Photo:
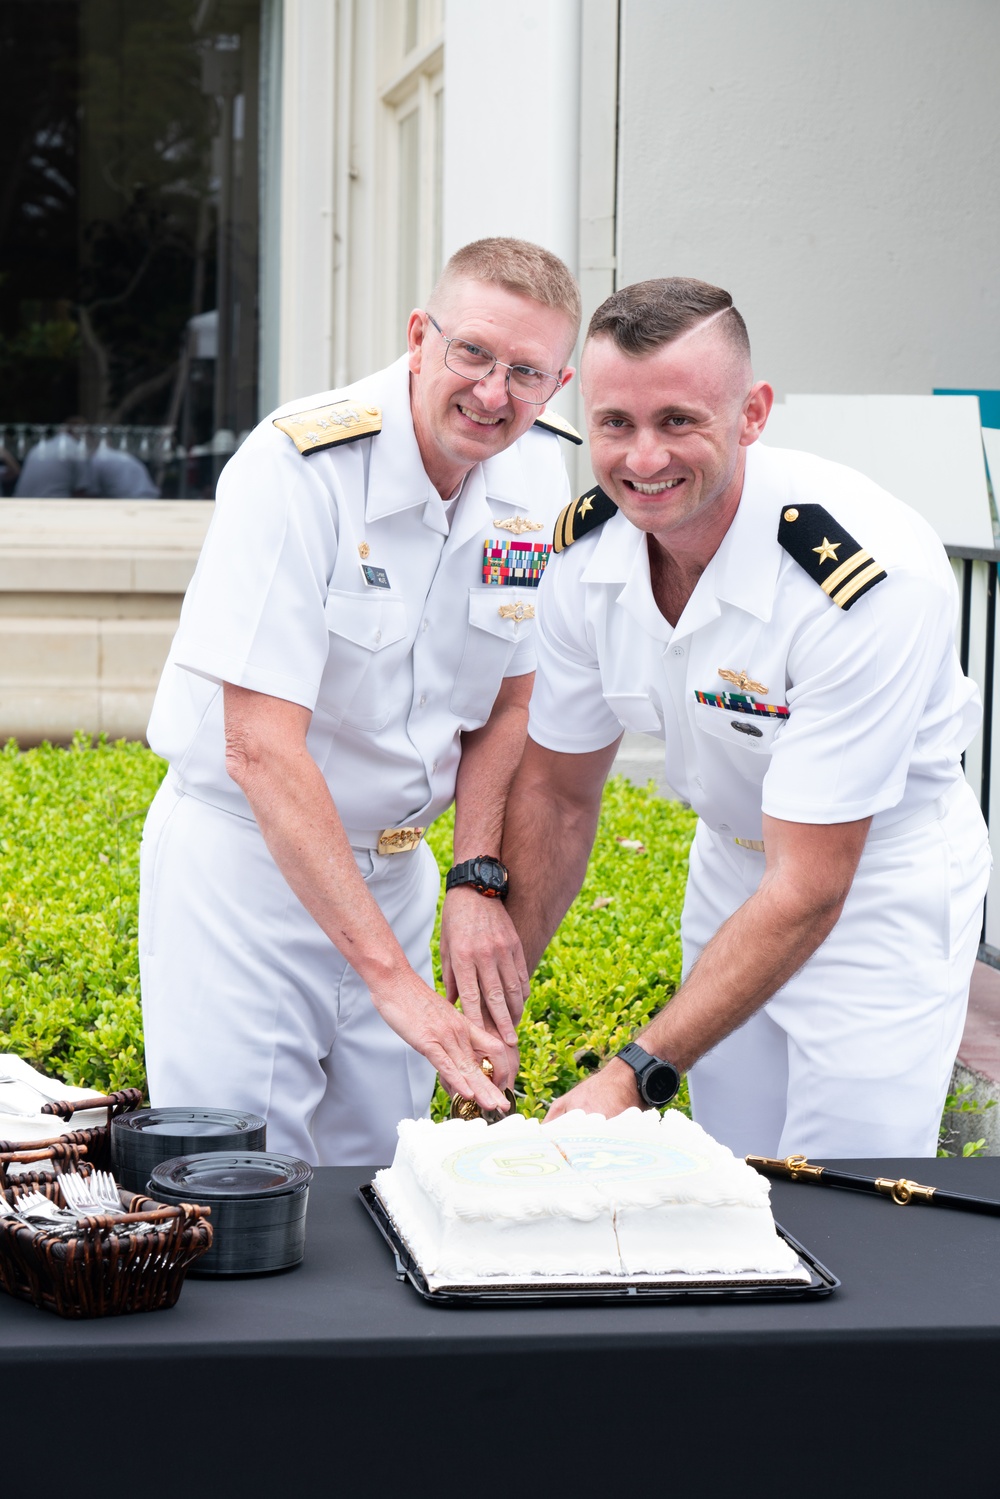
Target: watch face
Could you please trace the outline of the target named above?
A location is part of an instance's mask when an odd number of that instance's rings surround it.
[[[502,891],[506,883],[506,877],[502,866],[496,861],[481,860],[477,864],[475,872],[477,881],[486,888],[495,892]]]
[[[644,1071],[641,1090],[647,1102],[655,1106],[661,1106],[674,1098],[679,1086],[679,1074],[670,1062],[659,1061],[656,1065]]]

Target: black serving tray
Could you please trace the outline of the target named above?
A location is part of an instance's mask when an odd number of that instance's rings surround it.
[[[359,1187],[359,1197],[395,1258],[396,1280],[408,1281],[420,1296],[431,1305],[446,1307],[494,1307],[640,1303],[646,1304],[759,1300],[776,1301],[811,1299],[830,1295],[842,1282],[778,1224],[776,1230],[797,1254],[810,1275],[809,1283],[783,1284],[778,1283],[679,1285],[675,1282],[624,1281],[616,1285],[593,1281],[570,1286],[553,1284],[536,1290],[519,1284],[493,1288],[475,1287],[432,1290],[378,1197],[373,1182]]]

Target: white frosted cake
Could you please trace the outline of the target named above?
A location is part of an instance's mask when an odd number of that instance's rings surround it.
[[[605,1278],[799,1282],[809,1279],[795,1252],[777,1235],[769,1204],[770,1183],[680,1113],[630,1110],[612,1119],[575,1110],[546,1125],[515,1114],[489,1127],[485,1122],[402,1120],[394,1163],[374,1177],[378,1196],[432,1288]]]

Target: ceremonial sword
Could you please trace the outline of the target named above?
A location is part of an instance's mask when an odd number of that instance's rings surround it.
[[[887,1196],[898,1205],[905,1206],[911,1203],[927,1203],[984,1214],[1000,1215],[1000,1201],[973,1196],[919,1184],[906,1178],[867,1177],[810,1164],[804,1156],[798,1155],[777,1159],[747,1155],[745,1159],[748,1165],[764,1173],[793,1180]]]

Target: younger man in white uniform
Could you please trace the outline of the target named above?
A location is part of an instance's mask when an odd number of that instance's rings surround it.
[[[528,745],[508,805],[504,852],[512,883],[509,908],[533,964],[581,883],[603,783],[624,725],[665,739],[666,779],[699,813],[682,924],[685,978],[678,993],[628,1050],[555,1104],[613,1114],[638,1102],[663,1102],[678,1070],[690,1069],[691,1102],[698,1122],[738,1153],[899,1156],[933,1155],[944,1097],[963,1023],[989,865],[985,827],[959,762],[980,720],[977,697],[954,654],[957,594],[942,544],[920,517],[859,474],[811,456],[754,446],[770,413],[771,389],[753,378],[745,327],[727,292],[678,278],[624,288],[599,308],[591,323],[581,370],[596,488],[561,515],[546,581]]]
[[[528,983],[522,952],[501,900],[494,899],[506,794],[523,746],[532,673],[534,601],[555,514],[569,496],[560,448],[544,403],[573,376],[566,364],[579,326],[579,294],[570,272],[553,255],[521,241],[488,239],[454,255],[427,305],[410,316],[406,357],[351,388],[295,403],[260,424],[225,468],[214,516],[154,707],[148,738],[171,768],[149,814],[143,840],[140,952],[150,1096],[155,1105],[212,1105],[258,1111],[268,1119],[268,1147],[326,1165],[390,1160],[398,1118],[427,1112],[436,1069],[448,1088],[497,1109],[516,1069],[516,1027]],[[455,860],[441,934],[449,1003],[432,988],[429,946],[440,879],[421,831],[456,800]],[[493,1084],[480,1069],[484,1056],[494,1064]]]

